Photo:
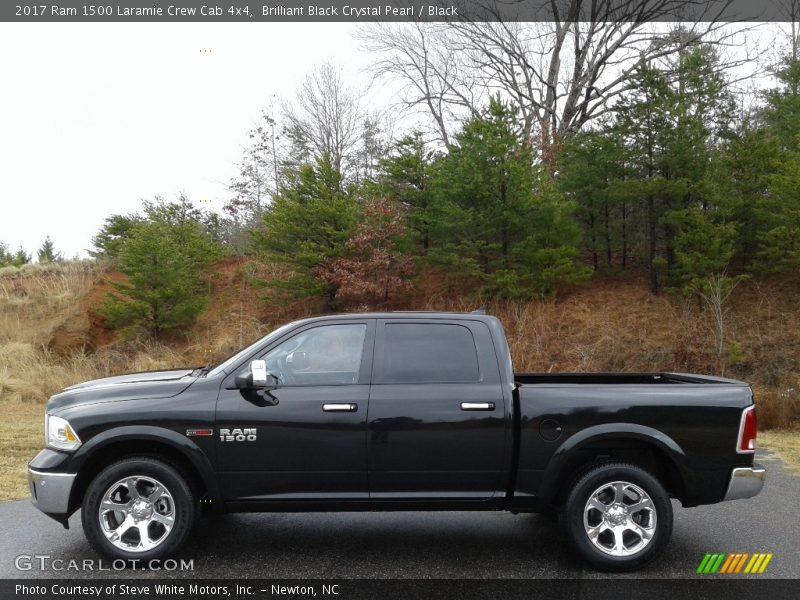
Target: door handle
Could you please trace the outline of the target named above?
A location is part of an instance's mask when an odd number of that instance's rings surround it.
[[[358,410],[358,405],[353,403],[327,403],[322,405],[322,410],[326,412],[354,412]]]
[[[496,405],[492,402],[461,402],[461,411],[493,411]]]

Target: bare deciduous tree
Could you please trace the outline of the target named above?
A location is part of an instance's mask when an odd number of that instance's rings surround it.
[[[294,160],[309,162],[312,157],[326,156],[337,171],[344,173],[351,167],[349,162],[359,143],[366,114],[356,93],[346,85],[340,69],[329,63],[323,63],[308,74],[299,89],[294,104],[284,103],[285,130],[295,153]]]
[[[449,145],[452,126],[465,116],[477,113],[491,94],[499,93],[519,108],[525,134],[540,136],[543,158],[558,140],[611,110],[617,97],[631,87],[631,75],[641,61],[654,61],[701,41],[723,46],[729,43],[732,35],[719,20],[731,1],[725,0],[706,9],[698,0],[649,0],[642,2],[611,0],[552,0],[548,3],[549,19],[545,22],[472,22],[468,20],[444,23],[377,24],[361,30],[358,34],[365,48],[381,56],[373,65],[373,76],[395,78],[404,84],[403,104],[426,112],[431,116],[438,139]],[[696,22],[653,25],[682,14],[693,9]],[[733,61],[741,65],[745,59],[739,58]]]
[[[690,290],[698,296],[706,309],[710,314],[712,321],[710,325],[714,339],[714,351],[717,361],[719,374],[724,377],[726,364],[725,351],[727,316],[730,309],[728,302],[735,288],[746,278],[742,276],[732,277],[723,272],[717,274],[713,274],[693,282],[690,286]]]
[[[250,237],[246,230],[258,223],[272,195],[277,193],[281,183],[281,161],[285,150],[279,123],[275,116],[275,96],[263,112],[259,122],[248,134],[250,142],[243,150],[241,159],[237,166],[238,174],[228,183],[228,191],[233,194],[222,210],[229,216],[227,224],[229,243],[241,254],[249,248]]]
[[[780,15],[784,20],[788,21],[789,30],[787,34],[789,38],[790,50],[790,56],[792,60],[798,60],[798,55],[800,52],[800,31],[798,31],[798,22],[800,22],[800,0],[782,0],[778,2],[778,7],[780,11]]]

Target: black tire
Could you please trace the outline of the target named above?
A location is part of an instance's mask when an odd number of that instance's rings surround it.
[[[131,457],[112,464],[104,469],[92,480],[85,494],[82,506],[82,524],[85,535],[91,545],[99,554],[113,559],[134,560],[142,562],[169,557],[179,549],[189,536],[196,520],[197,508],[194,496],[185,476],[174,466],[158,459],[147,457]],[[165,488],[169,497],[173,520],[170,530],[159,537],[156,546],[150,549],[128,551],[113,544],[103,532],[103,524],[99,513],[104,496],[112,485],[128,477],[135,478],[146,483],[151,478]],[[154,524],[156,533],[160,533],[160,525]],[[138,532],[134,532],[134,541]]]
[[[562,532],[579,555],[592,565],[602,570],[620,572],[636,570],[656,559],[664,550],[671,536],[673,524],[673,515],[671,502],[663,486],[654,476],[637,466],[625,463],[607,463],[592,468],[576,480],[567,497],[560,518]],[[649,496],[654,513],[648,508],[631,514],[631,518],[640,521],[649,528],[654,528],[647,542],[642,535],[630,530],[621,533],[630,541],[630,549],[625,542],[621,548],[630,555],[621,556],[615,547],[616,533],[609,529],[597,536],[597,545],[591,541],[584,522],[584,512],[591,497],[606,485],[616,482],[623,482],[637,487]],[[587,523],[590,527],[598,523],[613,524],[609,519],[617,518],[626,519],[628,511],[625,506],[623,515],[617,510],[606,513],[591,508],[587,514]],[[629,501],[631,506],[636,502],[636,490],[632,487],[621,486],[624,491],[622,505]],[[612,485],[600,493],[603,498],[608,498],[615,492]],[[608,506],[615,507],[615,502],[609,501]],[[638,550],[638,544],[645,544]]]

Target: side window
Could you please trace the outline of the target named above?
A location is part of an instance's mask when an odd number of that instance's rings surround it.
[[[300,332],[271,350],[263,358],[267,364],[267,372],[276,377],[281,385],[333,385],[358,383],[358,379],[367,327],[363,324],[337,324],[316,327]]]
[[[451,383],[476,382],[480,379],[476,346],[471,332],[467,327],[453,324],[434,324],[393,323],[385,325],[383,367],[385,383]]]

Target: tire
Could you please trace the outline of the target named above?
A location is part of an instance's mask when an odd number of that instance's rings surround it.
[[[82,503],[82,523],[85,536],[96,552],[109,558],[143,562],[169,557],[181,547],[190,534],[196,519],[197,508],[193,493],[184,475],[171,464],[149,457],[131,457],[112,464],[101,471],[90,483]]]
[[[592,565],[602,570],[620,572],[636,570],[656,559],[664,550],[672,533],[673,515],[671,502],[663,486],[653,475],[635,465],[624,463],[609,463],[594,467],[577,479],[570,491],[565,502],[560,521],[563,534],[580,556]]]

